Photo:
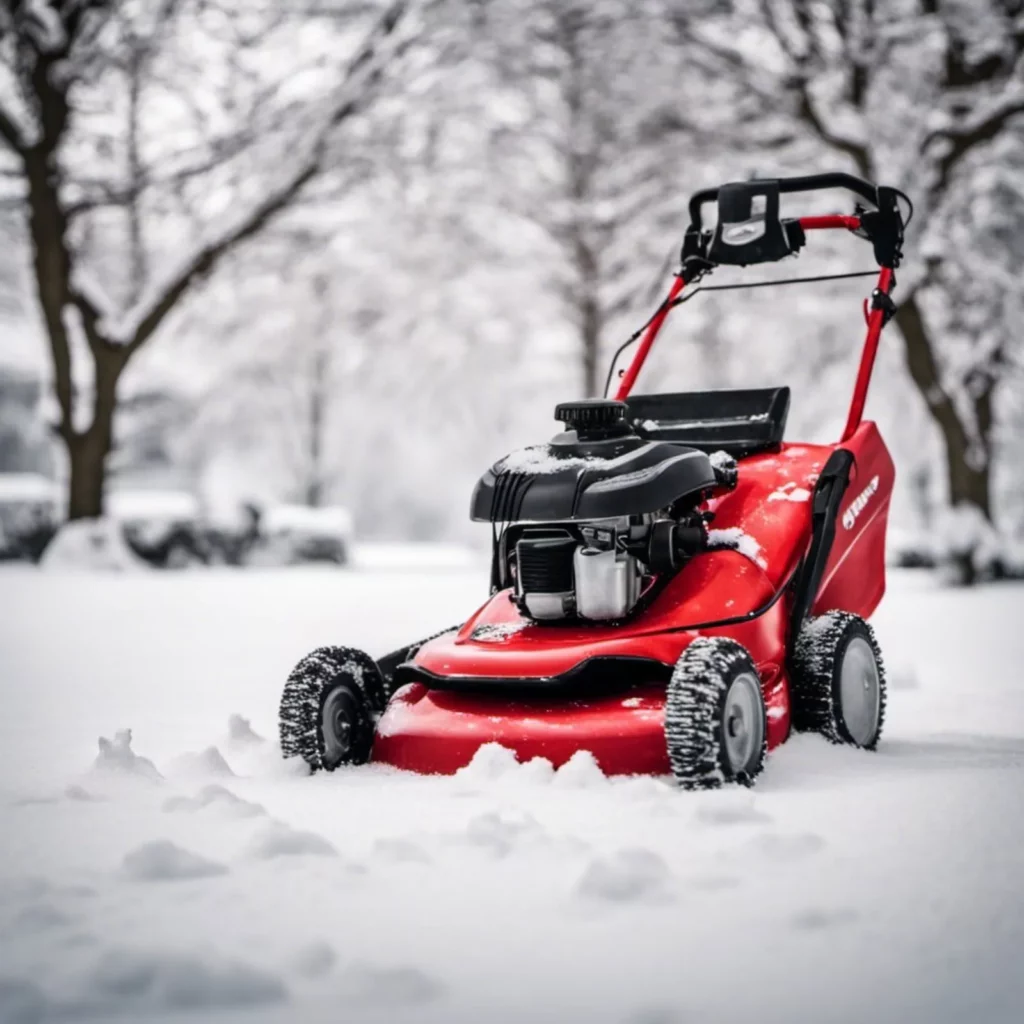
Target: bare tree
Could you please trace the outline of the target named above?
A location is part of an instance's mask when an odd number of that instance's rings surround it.
[[[132,357],[149,342],[205,276],[306,194],[313,179],[329,167],[336,130],[360,117],[405,45],[400,33],[408,4],[399,0],[386,7],[353,50],[335,24],[346,5],[365,17],[365,5],[328,4],[325,39],[352,54],[339,70],[331,49],[269,75],[262,45],[286,46],[297,17],[317,16],[239,0],[154,0],[152,4],[118,0],[0,0],[0,134],[22,186],[18,197],[28,223],[36,293],[49,344],[59,419],[57,430],[66,447],[70,468],[69,517],[88,517],[102,514],[106,459],[111,449],[118,384]],[[300,70],[316,82],[304,92],[294,84]],[[213,61],[216,74],[198,75],[196,63]],[[217,94],[199,92],[204,79],[217,82]],[[361,22],[344,22],[349,38]]]
[[[995,344],[991,321],[984,327],[969,312],[971,290],[987,290],[987,309],[998,318],[1006,307],[1006,278],[981,284],[977,256],[999,246],[990,229],[972,214],[978,204],[998,204],[1019,230],[1024,226],[1019,201],[1008,202],[991,168],[1019,152],[1024,131],[1024,6],[1017,0],[901,0],[887,4],[872,0],[758,0],[733,4],[725,17],[694,18],[681,9],[673,21],[682,39],[703,45],[725,73],[735,76],[757,95],[779,97],[777,112],[865,177],[904,188],[915,200],[911,250],[926,253],[901,271],[896,322],[902,335],[907,369],[944,441],[949,504],[970,506],[992,520],[993,404],[1020,335],[1005,321]],[[949,340],[954,336],[973,350],[967,359]]]
[[[487,5],[478,30],[481,41],[475,54],[496,70],[498,100],[504,88],[507,115],[493,126],[492,167],[506,203],[544,232],[555,252],[553,280],[578,340],[578,362],[584,394],[595,395],[603,389],[602,360],[613,328],[621,330],[624,314],[635,317],[655,300],[651,288],[652,269],[665,261],[666,228],[681,239],[680,208],[682,166],[687,152],[700,151],[706,171],[717,137],[713,120],[725,116],[743,117],[746,104],[740,90],[727,84],[695,105],[687,100],[697,93],[708,59],[700,48],[681,50],[671,44],[666,31],[666,7],[657,2],[638,4],[622,0],[585,3],[574,0],[498,0]]]

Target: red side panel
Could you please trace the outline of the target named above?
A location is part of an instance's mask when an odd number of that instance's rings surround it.
[[[416,683],[403,687],[392,699],[379,723],[371,759],[421,773],[449,774],[466,765],[482,745],[494,741],[514,751],[520,762],[543,756],[557,768],[582,749],[592,753],[605,774],[666,774],[670,771],[664,736],[665,687],[657,686],[638,688],[622,693],[589,698],[553,696],[511,700],[501,691],[464,693],[432,689]],[[780,601],[766,616],[726,632],[749,649],[772,648],[774,657],[758,662],[767,707],[768,745],[771,750],[785,740],[790,728],[788,682],[784,676],[781,638],[785,630],[785,611]],[[695,633],[677,634],[679,649],[693,641]]]
[[[511,701],[501,695],[472,694],[430,690],[413,683],[396,693],[379,724],[372,760],[423,773],[449,774],[468,764],[481,745],[495,741],[514,751],[521,762],[543,756],[558,768],[579,750],[591,751],[605,774],[666,774],[670,771],[664,737],[664,688],[656,687],[588,700],[545,699]]]
[[[861,424],[843,447],[851,451],[855,460],[850,480],[841,505],[832,549],[818,596],[812,607],[814,615],[833,609],[843,609],[867,618],[873,613],[885,592],[885,540],[888,515],[895,478],[894,464],[875,424],[868,421]]]

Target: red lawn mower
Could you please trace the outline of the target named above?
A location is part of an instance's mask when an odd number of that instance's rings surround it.
[[[885,531],[894,477],[894,464],[875,424],[861,419],[881,331],[896,309],[891,297],[904,234],[903,193],[841,173],[728,184],[693,195],[679,272],[664,303],[628,343],[640,342],[613,398],[563,403],[554,412],[566,428],[549,442],[506,455],[484,474],[471,497],[471,517],[493,525],[491,596],[464,624],[377,660],[351,647],[321,647],[299,662],[286,683],[279,712],[283,755],[300,756],[315,770],[374,760],[422,773],[452,773],[469,762],[483,743],[498,742],[524,760],[542,756],[557,766],[586,749],[607,774],[669,774],[688,789],[755,780],[767,754],[795,729],[820,732],[831,741],[873,750],[882,729],[887,691],[879,648],[866,620],[883,596]],[[789,388],[632,395],[630,392],[669,311],[699,291],[762,285],[694,286],[720,265],[747,266],[795,255],[811,231],[846,229],[871,243],[880,269],[865,310],[867,333],[845,429],[838,444],[819,445],[784,442]],[[849,189],[860,200],[853,214],[780,219],[780,194]],[[705,229],[701,211],[715,202],[717,224]],[[825,279],[817,277],[770,282],[788,284]]]

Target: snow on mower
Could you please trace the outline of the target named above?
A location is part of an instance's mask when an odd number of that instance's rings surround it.
[[[499,743],[524,760],[542,756],[558,767],[580,750],[590,751],[605,774],[669,774],[690,790],[755,780],[767,754],[797,729],[868,750],[875,748],[883,725],[887,690],[880,652],[868,619],[883,596],[885,536],[894,465],[876,425],[861,418],[881,332],[895,310],[891,297],[905,232],[899,192],[841,172],[728,184],[694,194],[679,269],[665,302],[626,345],[640,341],[613,398],[562,403],[554,414],[566,428],[549,442],[509,454],[484,474],[471,497],[471,518],[493,526],[490,597],[464,624],[376,660],[356,648],[324,646],[300,661],[286,683],[280,707],[281,750],[321,770],[374,760],[421,773],[451,773],[466,765],[484,743]],[[789,388],[633,395],[631,391],[669,311],[701,290],[751,287],[751,283],[693,287],[720,265],[747,266],[791,257],[818,230],[847,230],[871,243],[878,266],[876,286],[865,306],[866,336],[845,429],[835,445],[784,442]],[[858,197],[855,214],[780,218],[780,194],[846,188]],[[717,225],[704,228],[702,209],[717,204]],[[771,282],[793,284],[826,279],[817,276]]]

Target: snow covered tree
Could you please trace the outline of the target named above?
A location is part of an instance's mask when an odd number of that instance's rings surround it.
[[[357,3],[274,5],[240,0],[0,0],[0,171],[20,182],[19,201],[29,229],[35,288],[50,350],[60,438],[66,447],[70,471],[69,516],[75,518],[102,514],[106,458],[111,448],[119,382],[128,364],[228,255],[309,194],[315,178],[347,160],[336,144],[339,128],[355,126],[409,42],[405,0],[376,8]]]
[[[969,507],[991,522],[994,515],[992,491],[996,400],[1022,350],[1021,334],[1012,328],[1019,300],[1018,251],[1024,223],[1020,184],[1020,154],[1024,133],[1024,4],[1015,0],[732,0],[727,13],[699,18],[680,8],[673,21],[682,40],[704,45],[722,69],[765,98],[779,97],[772,118],[788,120],[823,153],[832,153],[859,175],[904,189],[916,202],[906,265],[899,274],[897,325],[903,341],[907,369],[943,439],[949,505]]]
[[[738,86],[726,80],[716,87],[707,80],[708,57],[700,48],[675,46],[666,29],[668,5],[657,2],[549,0],[494,0],[483,6],[474,30],[474,57],[490,67],[496,79],[487,101],[492,110],[490,170],[503,205],[542,230],[552,252],[550,277],[575,332],[583,392],[595,396],[604,387],[603,364],[612,330],[623,331],[626,315],[634,321],[654,302],[667,274],[652,282],[653,270],[666,262],[666,233],[682,242],[683,167],[688,153],[701,151],[702,167],[689,166],[691,186],[698,187],[711,181],[718,120],[726,116],[742,118],[749,103]],[[700,94],[700,104],[686,101]]]

